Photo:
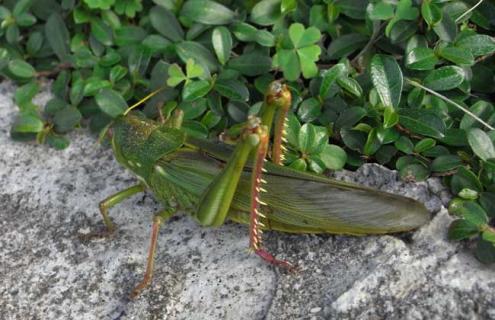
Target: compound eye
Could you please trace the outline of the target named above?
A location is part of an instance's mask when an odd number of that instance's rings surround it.
[[[271,91],[275,93],[275,94],[279,94],[282,91],[283,87],[282,83],[279,81],[276,81],[272,82],[272,84]]]

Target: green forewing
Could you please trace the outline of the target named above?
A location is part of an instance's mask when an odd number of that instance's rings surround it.
[[[338,181],[324,177],[305,173],[267,163],[267,172],[262,177],[268,182],[264,187],[268,192],[261,194],[261,200],[269,205],[261,208],[267,216],[266,228],[290,232],[354,234],[365,234],[397,232],[416,228],[428,221],[429,215],[423,204],[411,199],[356,185]],[[223,164],[228,158],[230,151],[228,147],[206,141],[187,137],[186,145],[197,150],[181,150],[167,158],[158,161],[162,177],[179,189],[175,193],[180,203],[182,197],[196,201],[212,180],[222,169]],[[251,177],[248,166],[242,175],[229,214],[230,219],[240,222],[248,222]],[[160,191],[152,187],[161,199]]]

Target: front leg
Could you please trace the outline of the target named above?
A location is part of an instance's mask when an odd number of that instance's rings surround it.
[[[104,200],[100,202],[99,207],[104,223],[107,229],[103,231],[95,231],[88,234],[79,234],[80,238],[85,241],[102,238],[108,237],[112,235],[115,230],[115,226],[109,216],[108,212],[110,208],[130,197],[140,192],[143,192],[145,189],[144,185],[138,184],[118,192],[110,196]]]
[[[108,210],[112,207],[130,197],[136,194],[144,191],[145,189],[144,185],[138,184],[124,190],[118,192],[110,196],[104,200],[100,202],[99,206],[100,212],[103,218],[104,223],[107,229],[107,233],[110,234],[116,229],[108,214]]]

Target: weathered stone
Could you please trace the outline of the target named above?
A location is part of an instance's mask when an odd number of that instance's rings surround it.
[[[127,298],[130,291],[143,275],[152,214],[161,208],[149,194],[135,196],[110,211],[119,228],[113,239],[88,241],[81,240],[79,235],[103,228],[96,204],[103,198],[134,183],[135,179],[115,162],[110,151],[96,144],[96,139],[82,129],[70,134],[71,145],[67,150],[57,151],[41,145],[11,141],[8,132],[16,111],[12,101],[14,86],[5,82],[0,85],[0,203],[0,318],[11,319],[344,319],[495,319],[495,269],[478,263],[463,245],[446,241],[446,230],[451,219],[443,207],[448,200],[448,193],[436,178],[420,183],[398,182],[397,173],[376,165],[365,165],[356,172],[337,172],[336,177],[413,197],[425,203],[434,216],[431,222],[415,232],[398,235],[361,237],[298,235],[268,233],[265,241],[269,249],[280,257],[298,263],[302,270],[295,275],[274,269],[247,252],[247,227],[229,223],[217,229],[203,229],[187,216],[178,216],[163,226],[160,235],[153,285],[134,302]],[[42,105],[50,98],[46,91],[36,99]]]

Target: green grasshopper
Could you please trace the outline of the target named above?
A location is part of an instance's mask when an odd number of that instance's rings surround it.
[[[235,147],[189,136],[181,128],[181,114],[177,113],[163,123],[148,119],[138,113],[126,113],[111,124],[111,143],[117,161],[136,175],[140,183],[113,195],[100,203],[100,210],[109,233],[115,228],[108,214],[109,208],[137,193],[150,190],[166,209],[156,214],[153,220],[150,245],[144,278],[133,291],[132,296],[136,296],[151,283],[156,248],[160,225],[168,219],[179,209],[191,213],[201,226],[219,227],[228,219],[236,222],[249,224],[249,248],[261,258],[274,265],[294,269],[293,265],[286,261],[277,259],[263,248],[262,241],[262,232],[267,229],[293,233],[323,233],[357,235],[393,233],[414,229],[425,223],[430,216],[422,204],[412,199],[379,191],[365,187],[335,180],[322,176],[298,171],[282,166],[286,115],[291,103],[291,94],[286,85],[276,81],[270,85],[259,117],[251,117],[234,131]],[[274,126],[273,142],[270,149],[270,132]]]

